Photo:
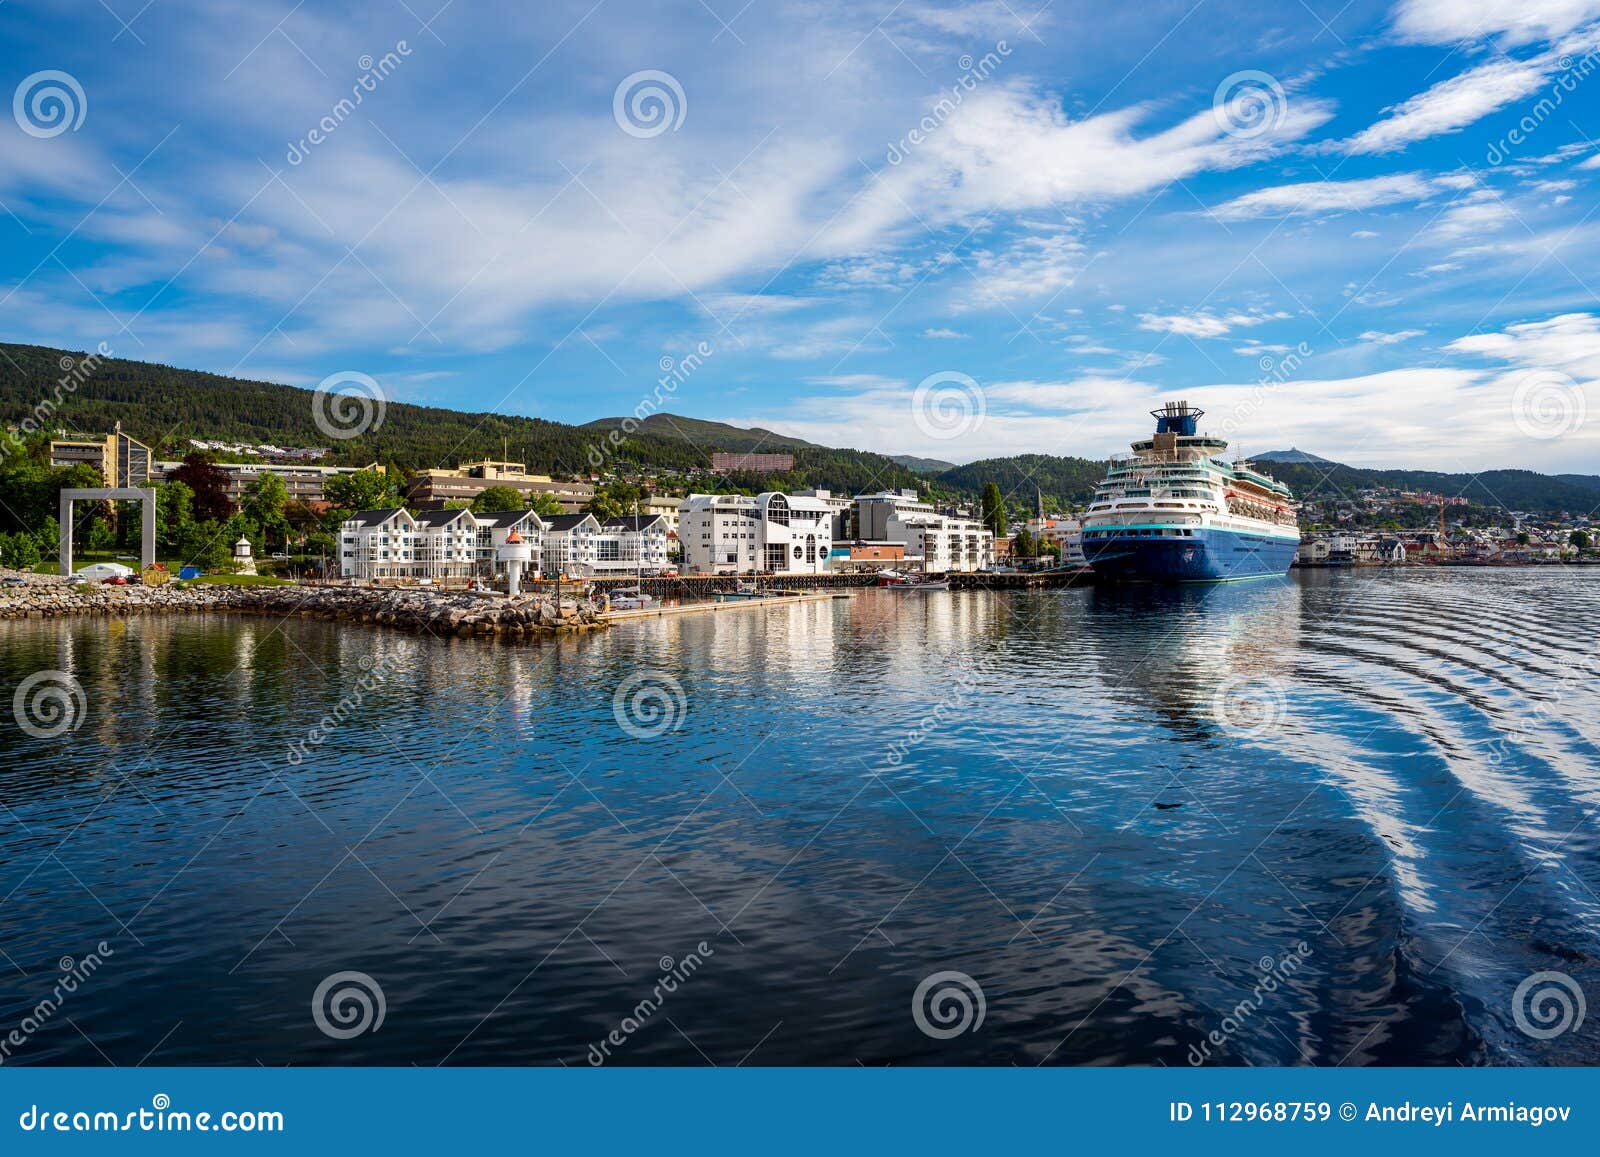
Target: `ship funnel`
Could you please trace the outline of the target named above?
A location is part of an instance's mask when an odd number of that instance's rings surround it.
[[[1198,420],[1205,412],[1199,408],[1190,406],[1186,401],[1167,402],[1159,409],[1151,411],[1151,415],[1157,419],[1157,434],[1171,433],[1179,435],[1192,436],[1197,433]]]

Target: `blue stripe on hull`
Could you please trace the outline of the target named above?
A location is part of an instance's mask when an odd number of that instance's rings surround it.
[[[1138,536],[1130,535],[1107,538],[1084,538],[1084,552],[1097,577],[1115,581],[1142,582],[1215,582],[1286,574],[1298,549],[1298,540],[1219,529],[1197,528],[1193,537]]]

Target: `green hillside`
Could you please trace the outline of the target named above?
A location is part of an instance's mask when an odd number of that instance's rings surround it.
[[[814,443],[781,435],[762,428],[742,428],[715,421],[693,418],[671,413],[657,412],[634,422],[636,434],[683,441],[705,449],[740,453],[759,452],[786,452],[797,449],[818,448]],[[627,419],[613,416],[582,424],[578,429],[605,432],[621,428]]]
[[[1098,482],[1106,475],[1105,461],[1038,454],[1025,455],[981,460],[944,471],[935,480],[938,485],[964,495],[978,494],[986,482],[996,482],[1010,507],[1033,510],[1037,493],[1042,493],[1050,510],[1086,503]]]

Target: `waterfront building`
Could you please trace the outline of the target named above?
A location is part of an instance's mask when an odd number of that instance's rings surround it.
[[[111,433],[99,438],[53,439],[50,444],[50,465],[57,468],[83,464],[92,466],[99,472],[107,487],[146,487],[151,479],[153,455],[148,446],[123,433],[119,421]]]
[[[547,527],[531,510],[476,514],[467,509],[426,511],[413,515],[403,507],[359,512],[340,525],[340,575],[365,581],[406,579],[435,581],[503,578],[506,572],[499,550],[513,533],[537,555]]]
[[[668,565],[669,527],[666,519],[658,514],[605,518],[594,538],[595,552],[592,572],[596,575],[613,575],[664,570]]]
[[[552,495],[567,514],[577,513],[594,498],[594,487],[588,483],[557,481],[547,475],[530,474],[523,463],[489,459],[461,464],[454,469],[437,468],[420,471],[413,478],[408,490],[407,499],[420,509],[440,509],[451,503],[470,503],[489,487],[507,487],[522,494],[525,501],[540,493]]]
[[[757,496],[691,494],[681,505],[679,537],[687,574],[733,574],[755,571],[783,574],[826,574],[833,541],[834,507],[825,499],[769,491]]]
[[[892,491],[883,491],[856,496],[851,502],[854,508],[852,537],[864,541],[883,541],[891,538],[888,528],[890,520],[898,515],[937,515],[939,510],[931,503],[923,500],[914,488]]]
[[[906,559],[921,558],[923,571],[931,573],[968,572],[992,569],[996,558],[994,536],[981,521],[932,513],[897,512],[887,521],[885,538],[904,543]]]
[[[598,551],[597,541],[602,529],[598,520],[592,513],[571,513],[547,517],[541,553],[541,570],[550,576],[588,577],[594,574]]]

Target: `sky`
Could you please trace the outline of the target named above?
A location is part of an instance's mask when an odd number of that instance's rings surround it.
[[[540,4],[421,0],[321,3],[286,0],[10,0],[0,5],[0,93],[12,91],[12,117],[0,117],[0,337],[304,386],[366,374],[387,399],[577,422],[660,409],[859,448],[960,462],[1019,452],[1105,456],[1147,432],[1153,405],[1183,397],[1247,454],[1294,446],[1355,465],[1600,472],[1600,0],[1298,0],[1282,4],[883,0],[541,0]]]

